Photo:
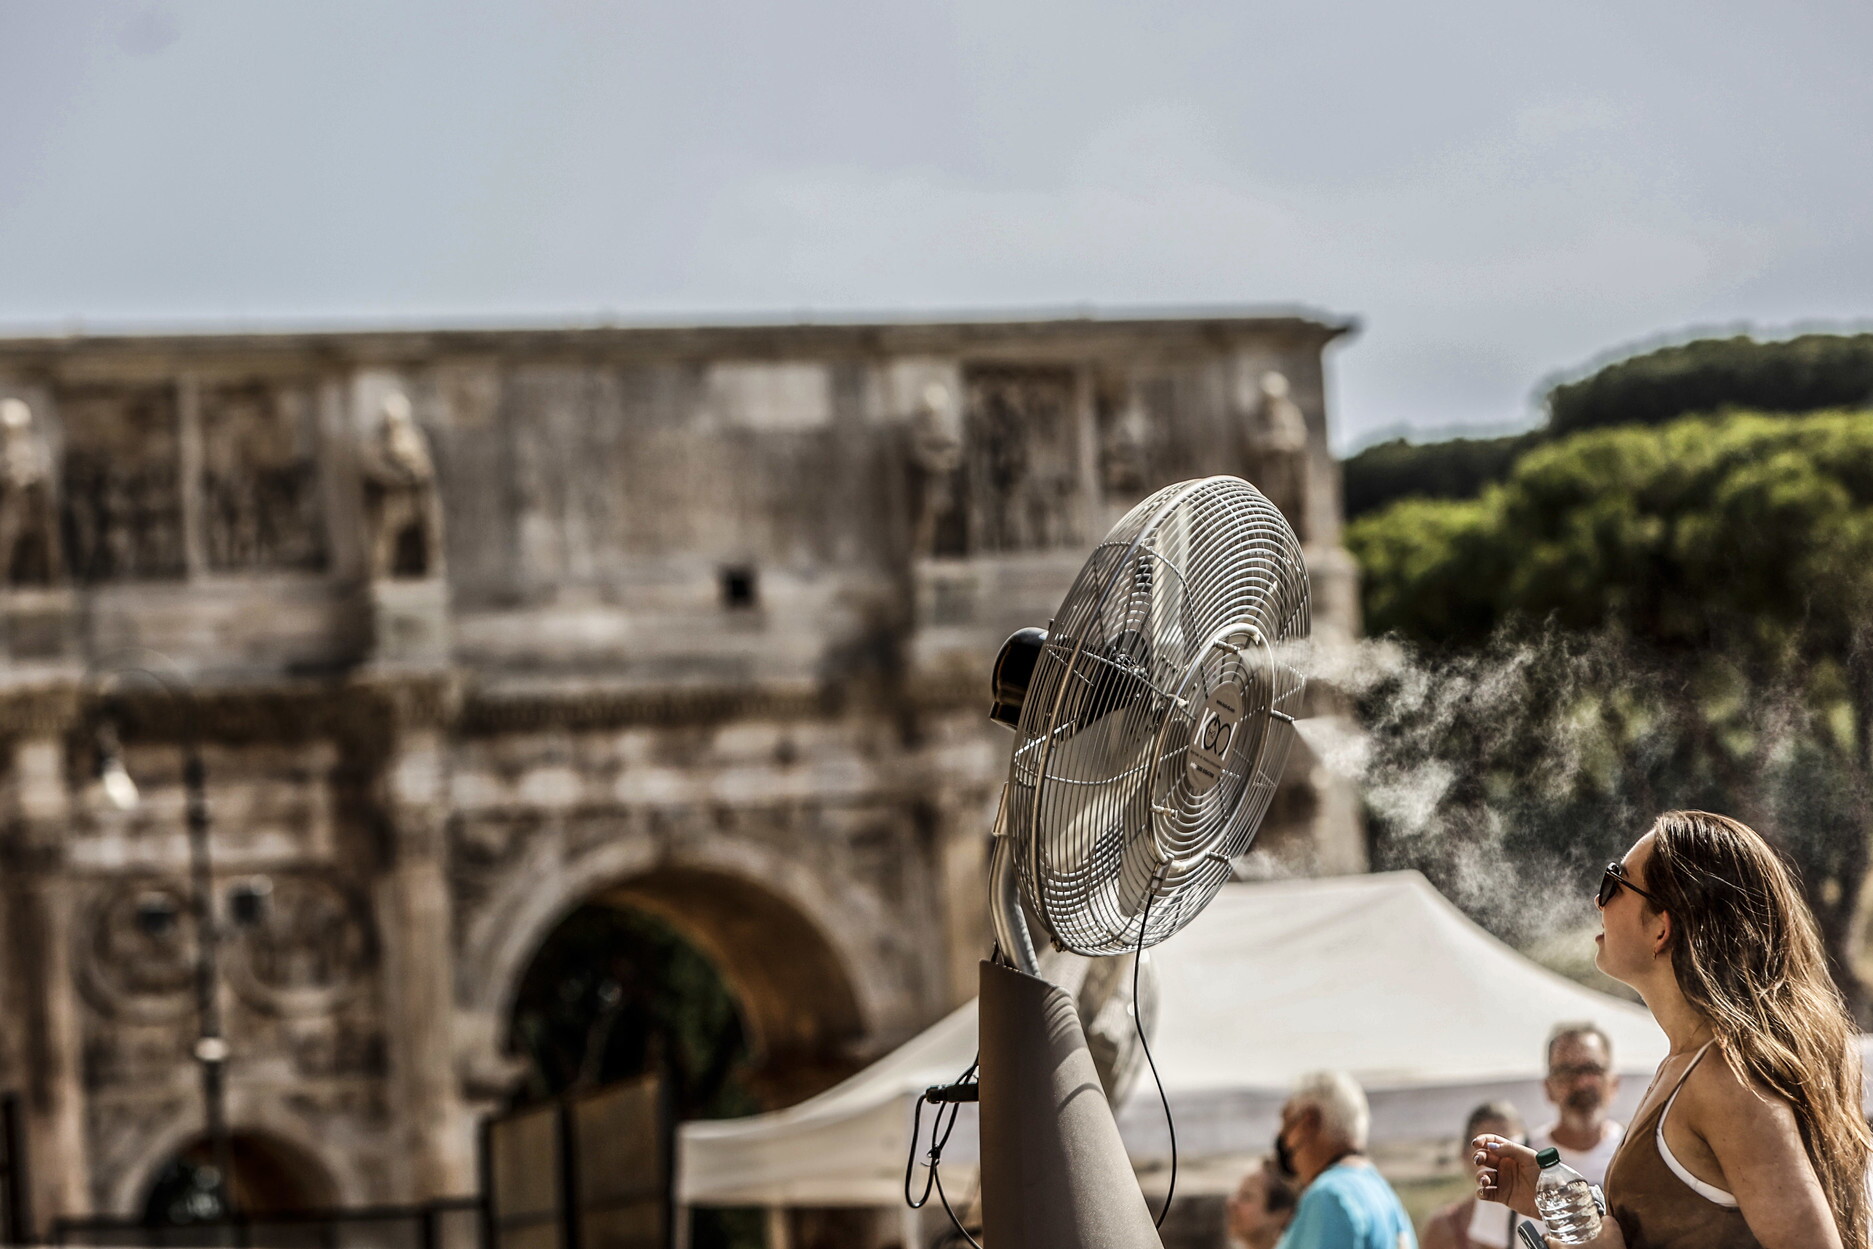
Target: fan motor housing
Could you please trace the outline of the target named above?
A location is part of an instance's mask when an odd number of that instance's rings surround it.
[[[1017,729],[1030,684],[1047,640],[1047,632],[1041,628],[1029,627],[1017,631],[1005,641],[994,664],[991,680],[993,701],[989,715],[991,720],[1011,730]]]
[[[1262,633],[1248,624],[1229,628],[1212,641],[1185,684],[1194,686],[1207,675],[1214,675],[1201,705],[1195,710],[1191,738],[1184,757],[1184,785],[1192,795],[1208,794],[1228,774],[1232,747],[1256,767],[1269,713],[1267,679],[1262,672],[1267,658]],[[1214,669],[1218,658],[1236,661],[1206,675],[1204,668]]]

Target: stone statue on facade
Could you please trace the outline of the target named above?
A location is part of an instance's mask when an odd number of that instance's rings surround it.
[[[19,398],[0,399],[0,585],[52,585],[60,576],[58,529],[53,487],[53,460],[28,404]]]
[[[1104,489],[1111,495],[1128,496],[1142,491],[1148,478],[1152,427],[1150,415],[1142,398],[1135,393],[1130,395],[1106,428],[1101,447],[1101,476]]]
[[[932,382],[923,389],[911,429],[912,457],[921,477],[921,491],[913,541],[915,554],[923,558],[937,554],[940,529],[945,518],[954,516],[957,505],[956,481],[964,460],[964,433],[960,408],[951,388],[940,382]]]
[[[1290,396],[1289,380],[1279,371],[1267,371],[1260,376],[1254,409],[1248,417],[1245,445],[1248,479],[1281,510],[1303,541],[1307,538],[1306,518],[1309,488],[1309,456],[1308,433],[1303,413]]]
[[[441,521],[435,469],[425,434],[415,421],[408,396],[393,390],[383,400],[379,426],[364,448],[363,462],[370,543],[370,574],[375,579],[420,579],[438,575],[441,561]]]

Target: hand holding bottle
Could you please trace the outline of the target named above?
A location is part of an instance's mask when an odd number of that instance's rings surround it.
[[[1534,1199],[1539,1169],[1533,1149],[1498,1135],[1486,1134],[1473,1139],[1473,1163],[1476,1169],[1478,1199],[1500,1203],[1531,1219],[1540,1218]]]
[[[1601,1204],[1597,1190],[1579,1173],[1561,1161],[1558,1148],[1546,1148],[1537,1153],[1536,1162],[1539,1169],[1535,1190],[1535,1204],[1546,1227],[1550,1242],[1573,1246],[1591,1244],[1599,1239],[1602,1228]]]

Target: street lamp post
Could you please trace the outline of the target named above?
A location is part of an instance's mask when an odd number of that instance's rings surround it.
[[[233,1222],[235,1214],[232,1197],[232,1144],[226,1115],[226,1077],[230,1048],[224,1034],[218,995],[221,930],[216,912],[208,805],[200,738],[199,711],[193,691],[174,662],[156,652],[140,651],[107,657],[93,666],[92,673],[102,691],[113,678],[143,677],[165,693],[181,715],[184,753],[183,774],[190,871],[190,908],[196,936],[195,985],[198,1025],[193,1055],[199,1069],[205,1126],[215,1174],[213,1190],[221,1216]],[[100,735],[100,779],[107,797],[122,810],[134,809],[141,799],[136,784],[124,767],[114,730]]]
[[[217,1193],[223,1214],[231,1220],[235,1214],[232,1195],[232,1148],[226,1114],[226,1070],[230,1051],[223,1030],[218,998],[220,928],[215,906],[204,768],[197,739],[191,730],[185,748],[184,779],[194,918],[197,934],[196,990],[198,1010],[198,1036],[193,1050],[201,1078],[205,1123],[217,1176]],[[187,714],[193,728],[194,708]]]

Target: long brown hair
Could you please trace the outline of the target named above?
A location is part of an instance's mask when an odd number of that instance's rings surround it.
[[[1873,1137],[1862,1111],[1862,1070],[1857,1028],[1829,972],[1817,926],[1785,862],[1756,831],[1734,819],[1701,811],[1670,811],[1655,821],[1653,853],[1645,868],[1646,886],[1673,920],[1671,955],[1678,984],[1688,1001],[1710,1021],[1726,1061],[1740,1079],[1758,1085],[1786,1101],[1794,1111],[1806,1152],[1824,1189],[1845,1249],[1869,1249],[1867,1171]]]

